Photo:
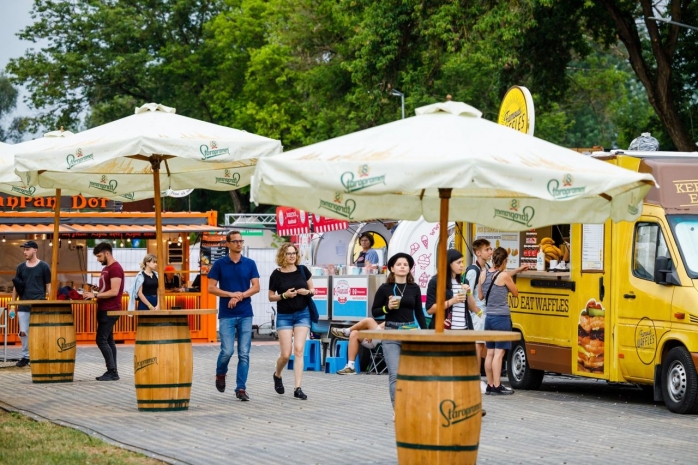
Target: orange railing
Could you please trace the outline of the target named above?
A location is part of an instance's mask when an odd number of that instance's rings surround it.
[[[94,342],[96,330],[96,304],[92,301],[86,301],[82,303],[77,303],[72,305],[76,335],[76,341],[81,342]],[[212,315],[189,315],[189,323],[192,342],[216,342],[216,314]],[[165,309],[172,309],[176,307],[184,309],[214,308],[209,306],[202,307],[202,293],[172,293],[165,296]],[[114,327],[114,339],[118,342],[130,343],[135,341],[138,317],[121,316]],[[8,319],[8,344],[20,344],[18,318]],[[11,295],[0,295],[0,307],[6,307],[10,301]],[[122,298],[122,309],[128,308],[129,296],[125,294]]]

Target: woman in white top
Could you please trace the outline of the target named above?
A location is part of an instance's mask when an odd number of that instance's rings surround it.
[[[473,323],[471,312],[477,315],[481,314],[480,310],[477,306],[472,294],[467,294],[470,288],[463,275],[465,268],[463,261],[463,255],[457,250],[453,249],[449,249],[447,253],[447,263],[442,268],[443,272],[447,273],[446,288],[446,300],[445,304],[446,318],[448,319],[449,310],[451,313],[450,324],[450,329],[473,329]],[[426,305],[427,313],[431,315],[435,315],[436,309],[437,275],[434,275],[428,283]],[[429,328],[435,328],[435,323],[433,317]],[[466,298],[467,300],[467,312],[466,309]]]

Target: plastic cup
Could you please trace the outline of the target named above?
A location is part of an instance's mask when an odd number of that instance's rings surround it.
[[[399,307],[402,297],[403,296],[393,296],[393,298],[396,302],[397,301]]]
[[[558,263],[558,261],[556,260],[550,260],[549,265],[549,269],[555,269],[557,267]]]

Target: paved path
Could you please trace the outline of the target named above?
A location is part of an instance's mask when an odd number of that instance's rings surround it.
[[[213,382],[218,345],[198,345],[194,346],[195,370],[190,409],[184,412],[141,413],[137,411],[132,368],[133,346],[117,346],[121,380],[117,382],[98,382],[93,379],[105,370],[97,347],[79,346],[74,384],[32,384],[29,368],[0,368],[0,406],[77,428],[172,463],[208,464],[215,463],[257,464],[396,464],[395,439],[386,376],[367,375],[343,376],[305,372],[303,388],[310,399],[301,402],[292,398],[292,372],[285,371],[286,395],[277,395],[273,389],[272,369],[278,350],[276,344],[254,343],[248,385],[251,402],[238,402],[234,396],[234,356],[228,380],[229,389],[221,395],[215,388]],[[635,388],[557,377],[547,378],[541,391],[520,391],[509,397],[483,397],[483,405],[489,414],[484,418],[479,453],[479,463],[587,464],[601,461],[615,463],[698,463],[698,416],[674,415]],[[10,348],[7,355],[17,358],[19,349]]]

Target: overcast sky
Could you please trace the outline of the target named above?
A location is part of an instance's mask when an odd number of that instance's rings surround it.
[[[21,57],[28,48],[38,48],[37,44],[20,40],[16,34],[25,27],[33,23],[31,15],[33,0],[0,0],[0,69],[4,70],[10,59]],[[25,115],[29,114],[29,110],[22,100],[26,95],[22,88],[15,115]]]

